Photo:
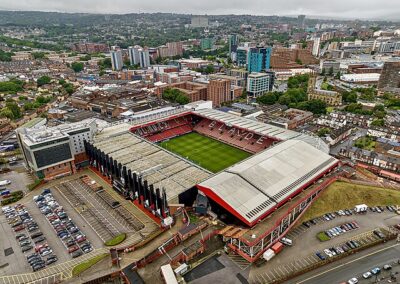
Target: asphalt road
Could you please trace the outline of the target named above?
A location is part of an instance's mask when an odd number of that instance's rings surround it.
[[[386,246],[377,248],[360,253],[331,264],[303,275],[287,282],[287,283],[294,284],[294,283],[301,284],[340,283],[345,282],[353,277],[357,277],[360,284],[365,283],[375,283],[375,277],[365,280],[362,278],[362,274],[370,270],[375,267],[383,268],[383,265],[397,261],[400,257],[400,243],[389,242]],[[390,272],[382,271],[378,278],[386,277],[379,283],[387,283],[387,279],[389,278]],[[392,272],[396,271],[400,271],[400,265],[393,266]]]

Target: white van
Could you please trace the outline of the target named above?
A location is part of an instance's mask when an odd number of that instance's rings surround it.
[[[284,244],[290,246],[292,246],[293,243],[291,239],[286,238],[282,238],[280,241]]]

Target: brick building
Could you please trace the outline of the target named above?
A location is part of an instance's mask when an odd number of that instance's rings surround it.
[[[282,48],[274,48],[272,52],[270,66],[274,69],[283,69],[298,68],[304,65],[317,64],[319,61],[311,54],[310,50],[306,49],[302,49],[294,48],[296,49]]]
[[[396,94],[400,94],[400,61],[392,61],[390,62],[385,62],[381,74],[378,84],[378,91],[382,94],[386,92],[391,92]]]

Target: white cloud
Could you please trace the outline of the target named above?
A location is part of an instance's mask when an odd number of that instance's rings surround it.
[[[381,0],[377,1],[367,0],[336,0],[332,1],[314,0],[283,0],[279,1],[269,0],[164,0],[154,0],[150,1],[136,0],[17,0],[0,0],[0,9],[7,10],[31,10],[48,11],[71,12],[106,13],[121,13],[154,12],[167,12],[201,14],[246,14],[269,15],[290,15],[305,14],[311,16],[315,16],[369,19],[375,19],[388,17],[399,20],[400,8],[400,0]]]

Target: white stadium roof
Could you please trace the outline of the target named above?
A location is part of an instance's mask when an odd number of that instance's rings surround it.
[[[289,140],[281,143],[230,167],[218,174],[199,184],[200,188],[210,190],[246,220],[250,224],[254,223],[267,212],[277,206],[304,186],[311,182],[330,168],[337,164],[337,160],[330,156],[302,141],[296,140]]]

